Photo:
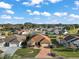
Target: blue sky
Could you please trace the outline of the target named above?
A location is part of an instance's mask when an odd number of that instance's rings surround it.
[[[28,22],[42,24],[56,24],[60,23],[65,24],[79,24],[79,0],[0,0],[0,24],[11,23],[15,24],[20,23],[18,24]]]

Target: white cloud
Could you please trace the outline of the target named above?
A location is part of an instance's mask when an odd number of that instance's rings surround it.
[[[50,16],[52,15],[48,12],[42,12],[36,11],[26,10],[27,13],[29,13],[29,15],[37,15],[46,16]]]
[[[9,15],[1,15],[0,19],[1,18],[2,19],[11,19],[13,18]]]
[[[51,14],[47,12],[42,12],[41,15],[46,16],[51,16]]]
[[[42,3],[48,5],[48,1],[52,3],[55,3],[63,1],[64,0],[32,0],[29,2],[23,2],[22,4],[27,6],[28,4],[28,6],[37,5],[41,4]],[[40,6],[36,6],[38,7]]]
[[[33,11],[29,10],[26,10],[26,12],[31,13]]]
[[[30,6],[35,5],[29,2],[23,2],[22,4],[26,6]],[[38,8],[42,6],[38,5],[40,4],[33,6]]]
[[[77,19],[79,19],[79,15],[74,14],[70,14],[69,17]]]
[[[63,0],[48,0],[52,3],[56,3],[61,1]]]
[[[38,11],[31,12],[33,11],[30,10],[25,11],[31,15],[39,15],[42,14]]]
[[[79,1],[74,1],[74,4],[77,6],[72,8],[72,9],[78,11],[79,9]]]
[[[79,1],[74,1],[74,4],[77,6],[79,6]]]
[[[30,6],[30,3],[28,2],[24,2],[21,4]]]
[[[35,7],[40,8],[41,6],[40,5],[36,5]]]
[[[18,2],[21,0],[16,0]]]
[[[14,14],[14,12],[15,11],[9,10],[4,11],[8,14]]]
[[[21,4],[31,6],[37,4],[38,5],[44,1],[45,0],[31,0],[31,2],[24,2]]]
[[[13,19],[20,20],[24,19],[24,17],[13,17],[15,18]]]
[[[57,12],[55,13],[54,14],[54,15],[59,17],[63,16],[67,16],[69,14],[66,12],[59,13],[61,12]]]
[[[13,8],[12,7],[12,5],[4,2],[0,2],[0,8],[9,9]]]
[[[34,10],[33,15],[40,15],[40,12],[39,11],[35,11]]]
[[[44,1],[42,0],[32,0],[31,3],[32,5],[39,4]]]

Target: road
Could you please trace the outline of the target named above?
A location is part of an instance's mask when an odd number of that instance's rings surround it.
[[[4,51],[3,55],[4,53],[4,55],[8,55],[12,56],[18,48],[19,47],[4,47],[0,48],[0,50]]]

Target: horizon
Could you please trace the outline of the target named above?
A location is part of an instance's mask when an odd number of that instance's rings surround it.
[[[9,23],[14,24],[25,24],[23,23],[28,22],[38,24],[60,24],[58,23],[65,24],[79,24],[79,0],[69,0],[71,1],[65,0],[0,0],[0,24],[5,24]]]

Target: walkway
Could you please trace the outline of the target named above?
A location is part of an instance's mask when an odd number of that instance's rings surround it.
[[[41,58],[39,59],[44,58],[53,58],[50,56],[48,56],[48,53],[50,53],[50,48],[45,48],[41,47],[41,50],[36,57],[37,58]]]

